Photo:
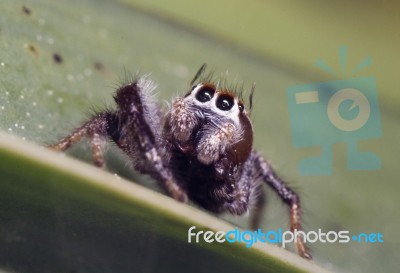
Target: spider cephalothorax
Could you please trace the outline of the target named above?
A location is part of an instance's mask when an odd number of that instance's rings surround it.
[[[95,165],[104,168],[103,149],[106,140],[111,140],[129,157],[135,169],[152,177],[174,198],[185,203],[188,198],[209,211],[220,213],[227,211],[240,216],[253,208],[254,214],[251,223],[252,228],[257,228],[261,217],[264,195],[261,189],[261,180],[270,185],[290,208],[290,227],[292,231],[301,229],[299,197],[276,174],[268,162],[257,152],[253,149],[253,130],[246,107],[240,97],[240,92],[236,92],[215,80],[203,76],[205,66],[203,65],[192,81],[190,90],[185,96],[174,98],[170,108],[164,114],[153,98],[154,83],[145,76],[131,81],[117,89],[114,99],[117,105],[116,110],[109,110],[98,113],[69,135],[50,147],[61,152],[67,149],[81,138],[86,136],[90,139]],[[300,255],[306,258],[311,258],[300,235],[296,243]],[[251,109],[253,92],[250,93],[249,108]]]

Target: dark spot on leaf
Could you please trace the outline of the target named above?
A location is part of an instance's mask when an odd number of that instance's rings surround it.
[[[26,15],[30,15],[31,13],[31,9],[27,8],[29,7],[23,6],[22,7],[23,14],[24,12]]]
[[[97,61],[97,62],[94,63],[94,68],[97,70],[104,70],[104,65],[102,63]]]
[[[30,44],[29,44],[25,45],[25,46],[30,53],[36,56],[39,54],[39,53],[37,49],[34,45]]]
[[[53,59],[55,63],[59,64],[63,62],[63,60],[62,56],[58,53],[54,53],[53,55]]]

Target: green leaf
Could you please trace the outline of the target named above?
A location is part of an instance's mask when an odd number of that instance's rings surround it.
[[[149,271],[173,272],[189,269],[193,272],[323,272],[322,269],[305,260],[278,247],[264,244],[256,244],[250,250],[243,244],[227,244],[187,243],[187,232],[189,227],[196,226],[198,230],[228,231],[235,228],[192,207],[177,202],[170,198],[77,161],[5,135],[0,135],[0,171],[2,175],[1,192],[0,262],[2,267],[24,272],[68,272],[75,271],[116,272]]]

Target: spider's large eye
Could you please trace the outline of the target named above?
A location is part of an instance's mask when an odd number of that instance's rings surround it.
[[[224,111],[228,111],[232,108],[234,104],[234,100],[232,96],[222,94],[224,95],[220,95],[217,100],[216,103],[217,108]]]
[[[206,102],[211,100],[214,95],[215,91],[212,87],[205,86],[199,90],[195,96],[198,101],[202,102]]]

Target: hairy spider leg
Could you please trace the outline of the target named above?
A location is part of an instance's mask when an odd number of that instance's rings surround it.
[[[250,220],[250,227],[252,230],[256,230],[261,227],[261,222],[263,214],[264,214],[265,208],[266,198],[265,193],[261,188],[261,190],[257,192],[256,199],[253,206],[252,213]]]
[[[84,137],[89,138],[93,156],[93,160],[95,165],[100,168],[105,168],[105,161],[103,155],[104,147],[106,140],[107,113],[100,113],[85,123],[80,127],[76,129],[69,135],[63,138],[58,142],[47,147],[55,151],[64,151],[68,149],[73,145],[80,141]]]
[[[290,230],[293,232],[298,231],[302,231],[301,220],[301,216],[300,199],[298,195],[290,188],[287,185],[283,180],[279,178],[271,166],[261,155],[257,154],[256,161],[256,165],[259,169],[261,173],[263,179],[278,195],[290,208]],[[300,234],[298,234],[296,242],[296,246],[299,254],[304,258],[309,259],[313,259],[307,248],[304,242],[303,236]]]
[[[143,111],[142,98],[147,95],[146,92],[150,92],[148,83],[142,79],[120,87],[117,91],[115,98],[119,110],[102,112],[97,114],[88,121],[58,142],[48,147],[57,151],[64,151],[76,143],[83,137],[89,138],[91,145],[95,165],[102,168],[106,167],[103,156],[104,144],[107,138],[113,140],[126,154],[130,155],[135,154],[134,158],[146,162],[136,165],[137,169],[143,173],[148,174],[159,182],[174,199],[183,202],[187,202],[187,195],[176,182],[171,172],[165,166],[157,146],[155,136],[143,115]]]

